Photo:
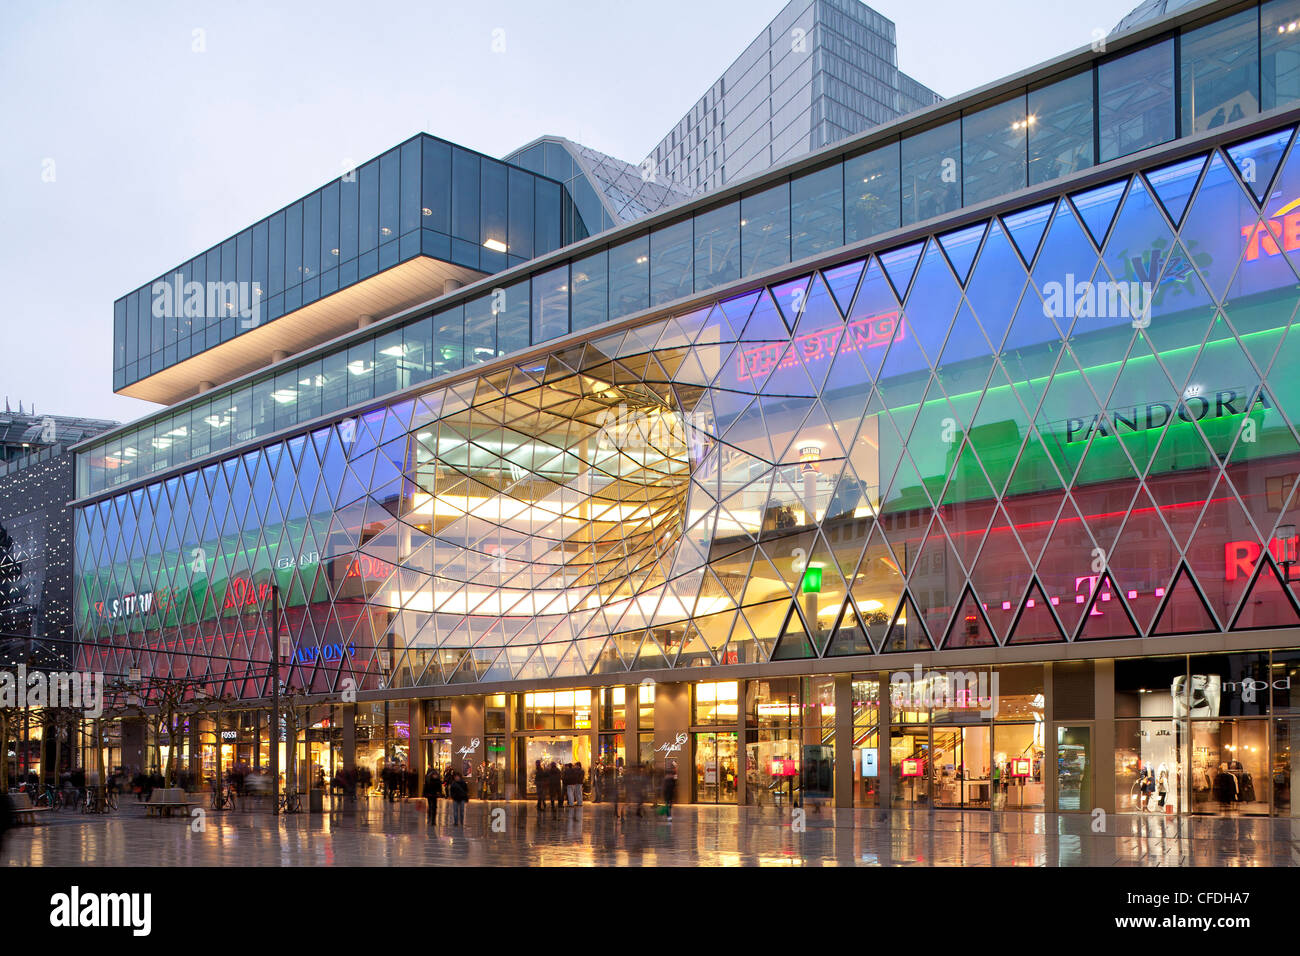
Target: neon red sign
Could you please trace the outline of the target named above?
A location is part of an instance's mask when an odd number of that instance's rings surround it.
[[[366,555],[358,555],[349,565],[344,578],[360,577],[367,578],[384,578],[390,575],[394,570],[394,566],[390,563],[377,558]]]
[[[1258,259],[1261,249],[1267,256],[1277,256],[1284,250],[1289,252],[1300,250],[1300,198],[1278,209],[1270,219],[1261,224],[1249,224],[1241,228],[1241,233],[1247,242],[1245,260],[1250,261]]]
[[[232,578],[228,582],[222,609],[229,609],[256,606],[268,599],[271,591],[271,585],[269,581],[254,583],[250,577],[241,576]]]
[[[1238,576],[1245,577],[1252,575],[1263,550],[1259,542],[1250,540],[1228,541],[1224,546],[1225,581],[1236,581]],[[1285,569],[1284,573],[1293,581],[1296,577],[1291,568],[1297,561],[1297,546],[1300,536],[1285,539],[1271,538],[1267,549]]]
[[[795,337],[789,342],[793,347],[786,351],[786,343],[776,341],[737,354],[737,378],[743,381],[764,375],[775,369],[790,368],[797,364],[801,354],[805,362],[822,360],[837,354],[884,346],[903,335],[904,323],[897,311],[848,322],[843,328],[828,329]]]

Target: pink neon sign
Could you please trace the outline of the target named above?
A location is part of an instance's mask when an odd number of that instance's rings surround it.
[[[801,354],[805,362],[819,361],[841,353],[881,347],[904,334],[904,322],[896,311],[849,322],[845,327],[825,330],[794,337],[790,343],[793,347],[787,351],[785,342],[770,343],[737,353],[737,378],[742,381],[762,376],[775,369],[789,368],[797,364]]]

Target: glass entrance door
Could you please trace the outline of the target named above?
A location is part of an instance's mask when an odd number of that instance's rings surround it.
[[[695,733],[695,801],[701,803],[736,804],[736,776],[738,764],[738,735],[734,733],[709,733]]]
[[[893,792],[892,799],[894,806],[903,808],[922,807],[929,805],[929,789],[928,782],[930,749],[929,728],[924,726],[894,726],[890,734],[890,761]]]
[[[452,763],[451,739],[447,737],[433,738],[426,740],[426,768],[434,767],[438,769],[440,775],[445,773],[447,769]]]
[[[989,740],[989,727],[946,728],[936,726],[933,730],[933,758],[930,763],[931,785],[934,805],[938,807],[961,808],[989,808],[992,789]]]

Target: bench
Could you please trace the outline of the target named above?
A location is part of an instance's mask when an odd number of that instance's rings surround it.
[[[7,798],[14,817],[19,824],[26,823],[34,824],[36,820],[36,814],[49,811],[51,807],[37,807],[33,805],[29,794],[22,792],[10,793]]]
[[[185,790],[178,788],[154,789],[145,805],[146,816],[170,816],[173,811],[179,809],[184,815],[188,815],[189,802]]]

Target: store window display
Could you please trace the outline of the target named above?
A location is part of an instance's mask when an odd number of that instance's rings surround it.
[[[1192,724],[1192,808],[1194,812],[1225,814],[1268,814],[1267,721],[1224,720],[1215,722],[1199,721]]]
[[[1115,663],[1116,750],[1115,755],[1115,803],[1117,811],[1173,814],[1187,810],[1187,791],[1184,778],[1184,759],[1187,745],[1189,704],[1193,699],[1191,685],[1196,684],[1195,705],[1198,713],[1207,713],[1214,695],[1213,681],[1189,681],[1186,657],[1121,660]]]
[[[356,760],[359,780],[364,784],[368,781],[371,788],[378,789],[380,785],[380,771],[383,765],[384,755],[384,744],[386,733],[385,704],[381,702],[356,704],[355,724]]]
[[[1186,745],[1187,727],[1186,722],[1169,720],[1116,721],[1116,764],[1115,768],[1116,808],[1119,812],[1157,813],[1172,814],[1185,811],[1186,801],[1183,780],[1182,754]]]
[[[1263,814],[1268,812],[1268,723],[1262,719],[1270,713],[1272,692],[1268,653],[1246,653],[1191,656],[1185,696],[1175,687],[1174,699],[1176,715],[1183,708],[1191,722],[1190,796],[1192,812],[1223,814]]]
[[[993,809],[1041,809],[1045,806],[1044,749],[1044,724],[1039,721],[1032,724],[1018,724],[996,725],[994,729],[993,780]]]
[[[799,802],[802,749],[801,745],[802,717],[800,677],[746,681],[746,753],[747,767],[746,794],[749,805],[787,807]]]
[[[519,741],[518,765],[523,771],[526,793],[536,793],[534,767],[539,759],[547,764],[554,763],[562,768],[569,763],[581,763],[585,773],[589,773],[593,763],[591,730],[593,725],[593,691],[588,689],[524,693],[518,713],[520,729],[526,731],[544,731],[548,733],[535,733]]]

